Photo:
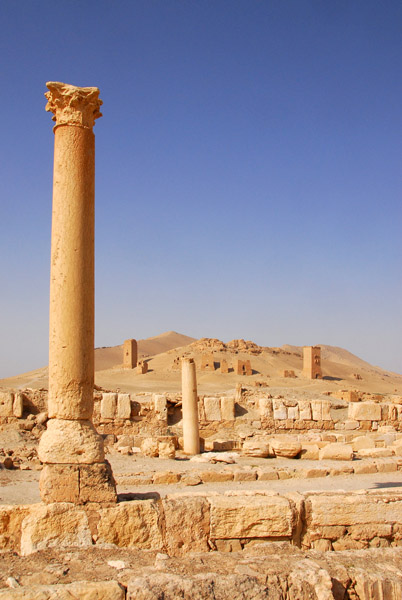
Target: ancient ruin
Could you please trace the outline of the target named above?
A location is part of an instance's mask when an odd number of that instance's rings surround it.
[[[222,359],[220,363],[220,372],[225,374],[228,373],[229,373],[229,365],[227,360],[226,359]]]
[[[134,339],[129,339],[124,341],[123,348],[123,366],[126,368],[132,369],[136,367],[138,358],[137,341]]]
[[[148,371],[148,362],[144,360],[138,361],[136,371],[139,374],[146,374]]]
[[[209,354],[204,354],[202,355],[201,366],[201,371],[215,371],[215,366],[213,353],[207,353]]]
[[[250,360],[245,360],[245,361],[237,359],[236,364],[236,373],[239,375],[245,375],[250,376],[252,375],[252,371],[251,364]]]
[[[110,467],[104,456],[103,440],[92,425],[94,374],[94,211],[95,141],[93,131],[95,119],[101,117],[98,88],[81,88],[57,82],[48,82],[46,110],[53,113],[55,141],[54,161],[52,235],[51,248],[49,362],[49,393],[48,406],[49,422],[40,442],[38,453],[40,460],[45,464],[40,483],[42,499],[46,502],[112,502],[116,500],[114,482]]]
[[[317,379],[322,378],[321,363],[321,348],[317,346],[304,346],[303,349],[303,374],[306,378],[311,379]]]
[[[50,489],[70,502],[41,502],[31,496],[36,474],[44,474],[36,452],[38,438],[44,438],[55,417],[48,419],[50,389],[48,394],[39,378],[36,388],[0,389],[0,438],[18,430],[24,442],[5,452],[2,440],[0,480],[11,483],[17,475],[25,485],[26,502],[11,501],[14,486],[3,486],[0,507],[0,547],[10,573],[17,560],[30,559],[30,574],[0,585],[0,596],[13,600],[11,585],[23,584],[24,599],[33,600],[39,592],[49,599],[62,594],[95,594],[102,600],[164,597],[215,598],[244,600],[249,597],[314,600],[376,600],[381,597],[397,600],[402,596],[401,555],[402,483],[402,376],[385,377],[383,370],[368,384],[369,377],[374,377],[374,366],[358,369],[359,361],[339,367],[337,348],[334,362],[326,359],[325,369],[343,376],[328,380],[303,378],[303,348],[260,348],[250,343],[229,345],[221,342],[200,340],[147,357],[151,367],[145,379],[122,367],[119,356],[109,370],[97,371],[97,385],[93,391],[93,425],[104,441],[104,449],[113,466],[119,493],[117,504],[103,502],[102,481],[96,486],[98,499],[86,503],[67,496],[73,488],[53,483]],[[195,372],[206,346],[213,347],[217,363],[253,360],[257,372],[245,378],[234,371]],[[70,570],[61,579],[51,572],[40,588],[32,571],[46,572],[39,561],[64,560]],[[362,374],[363,389],[356,389],[355,371]],[[182,372],[172,371],[172,362],[181,362]],[[293,372],[297,377],[285,377],[285,371]],[[119,571],[109,564],[125,565]]]

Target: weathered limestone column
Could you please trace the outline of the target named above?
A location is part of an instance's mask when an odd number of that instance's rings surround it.
[[[182,405],[183,427],[183,449],[185,453],[194,455],[200,453],[199,423],[198,420],[198,401],[196,375],[196,366],[193,358],[182,358]]]
[[[109,463],[105,461],[102,437],[97,433],[92,423],[94,378],[94,211],[95,143],[93,128],[95,119],[101,117],[98,88],[81,88],[57,82],[48,82],[49,91],[45,95],[48,101],[46,110],[53,113],[55,140],[54,158],[51,257],[49,357],[49,420],[39,445],[39,459],[46,464],[41,474],[40,487],[42,500],[46,502],[63,501],[80,503],[93,502],[112,502],[116,500],[115,486]]]

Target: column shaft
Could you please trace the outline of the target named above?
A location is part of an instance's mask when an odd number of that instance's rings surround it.
[[[186,454],[200,454],[200,449],[198,406],[197,386],[196,377],[196,368],[194,360],[190,358],[182,358],[182,405],[183,427],[183,449]]]
[[[91,130],[79,126],[61,125],[55,128],[54,175],[53,198],[50,300],[49,366],[49,418],[91,419],[93,406],[94,360],[94,172],[95,158],[94,135]]]

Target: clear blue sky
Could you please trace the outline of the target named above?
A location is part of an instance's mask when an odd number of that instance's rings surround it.
[[[45,81],[53,80],[100,88],[104,115],[96,124],[96,346],[116,345],[129,337],[144,338],[172,329],[195,337],[244,338],[266,345],[325,343],[344,347],[374,364],[402,373],[401,255],[402,59],[402,5],[400,1],[330,0],[115,0],[2,0],[0,7],[1,105],[2,123],[0,141],[1,188],[0,251],[0,377],[47,365],[49,272],[53,146],[51,114],[45,112]]]

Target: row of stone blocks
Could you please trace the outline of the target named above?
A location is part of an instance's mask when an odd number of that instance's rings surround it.
[[[223,396],[221,397],[204,397],[199,398],[198,404],[199,418],[201,422],[206,421],[210,422],[215,421],[233,421],[235,418],[235,398],[231,396]]]
[[[23,395],[20,393],[16,393],[5,391],[0,391],[0,417],[14,417],[21,418],[23,414]]]
[[[402,490],[391,491],[321,493],[315,492],[300,494],[295,492],[282,495],[254,490],[250,491],[229,491],[224,494],[185,494],[156,499],[134,500],[103,508],[98,505],[81,506],[67,503],[42,504],[0,507],[0,550],[10,550],[25,555],[50,547],[89,547],[96,545],[113,544],[118,547],[164,551],[173,556],[182,556],[190,552],[207,552],[213,549],[224,551],[239,550],[256,541],[275,541],[286,540],[304,549],[335,550],[402,545]]]
[[[132,410],[131,399],[129,394],[113,393],[103,393],[100,406],[101,419],[122,419],[126,420],[131,418]]]
[[[200,397],[198,403],[200,421],[219,421],[234,420],[235,416],[235,401],[234,397]],[[133,404],[129,394],[113,393],[103,393],[100,408],[101,419],[130,419],[133,413]],[[153,394],[151,406],[155,413],[157,420],[167,421],[167,400],[166,396],[159,394]],[[139,403],[135,402],[136,406]]]
[[[260,398],[259,403],[260,417],[265,418],[279,420],[327,421],[333,421],[337,418],[331,414],[331,401],[322,399],[309,401],[305,400],[293,401],[291,407],[286,400],[266,398]],[[383,420],[386,421],[402,421],[402,405],[382,404],[371,402],[355,402],[348,404],[347,408],[348,414],[348,420],[359,422],[364,421],[378,422]]]

